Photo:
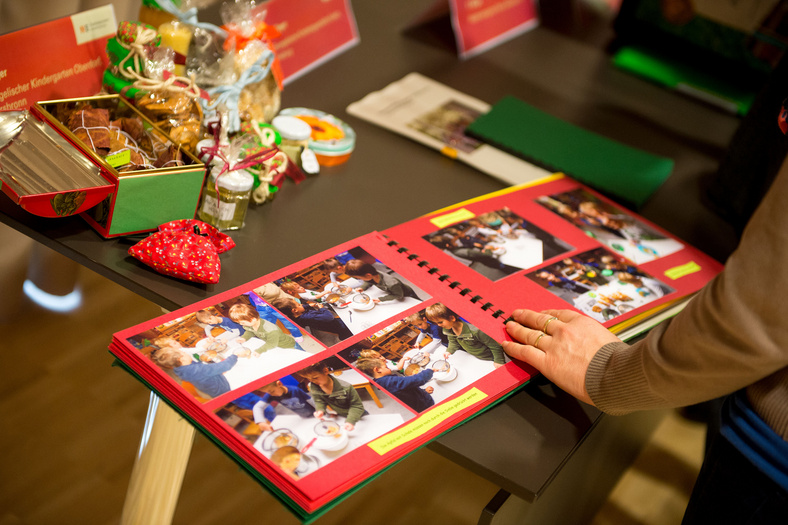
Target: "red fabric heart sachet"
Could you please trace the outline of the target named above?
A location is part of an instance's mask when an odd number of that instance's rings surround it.
[[[219,281],[221,266],[219,255],[235,246],[234,241],[228,236],[209,224],[193,219],[184,219],[170,222],[159,226],[159,230],[129,248],[129,254],[160,273],[178,278],[200,283],[214,284]]]

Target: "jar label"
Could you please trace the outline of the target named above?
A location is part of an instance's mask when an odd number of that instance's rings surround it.
[[[203,203],[202,212],[207,215],[214,217],[219,221],[228,221],[232,220],[235,214],[236,206],[236,202],[229,202],[219,201],[213,196],[206,195]]]

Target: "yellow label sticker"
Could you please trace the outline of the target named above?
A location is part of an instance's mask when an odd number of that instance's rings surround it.
[[[444,155],[450,158],[455,159],[459,156],[457,150],[449,146],[443,146],[440,151]]]
[[[105,161],[112,167],[117,167],[122,166],[131,162],[131,149],[125,149],[109,155],[105,157]]]
[[[475,217],[475,214],[464,208],[460,209],[444,215],[430,219],[430,222],[439,228],[442,228],[461,221],[470,219]]]
[[[675,267],[665,271],[665,275],[670,279],[675,280],[681,277],[700,271],[701,267],[694,261],[691,261],[683,265]]]
[[[488,395],[476,388],[472,388],[462,396],[449,402],[437,406],[407,425],[376,440],[369,443],[370,448],[382,456],[393,449],[425,434],[448,418],[469,407],[485,399]]]

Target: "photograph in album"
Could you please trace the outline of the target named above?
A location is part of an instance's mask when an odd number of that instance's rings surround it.
[[[311,264],[274,281],[271,287],[270,303],[294,323],[307,331],[328,347],[364,331],[419,304],[429,298],[428,294],[360,247],[354,247],[324,260]]]
[[[562,299],[578,310],[602,323],[634,310],[674,292],[675,290],[632,265],[622,258],[601,247],[593,250],[577,254],[528,274],[528,278]]]
[[[345,359],[365,374],[384,390],[416,412],[421,412],[461,391],[510,360],[496,340],[456,314],[442,303],[434,303],[388,326],[339,353]]]
[[[547,260],[572,250],[572,246],[512,212],[508,207],[497,210],[490,211],[432,232],[422,237],[433,245],[487,278],[497,280],[518,271],[536,266]]]
[[[610,203],[603,201],[583,188],[557,194],[541,196],[536,200],[541,204],[570,222],[598,241],[636,264],[642,264],[676,252],[682,249],[683,245],[676,240],[658,232],[627,212]]]
[[[253,390],[217,409],[215,414],[252,445],[255,451],[294,480],[300,480],[366,443],[383,435],[415,416],[392,399],[346,362],[335,355],[272,381]]]
[[[189,393],[199,400],[210,400],[287,366],[305,359],[323,350],[322,346],[308,334],[303,332],[253,292],[248,292],[131,336],[126,340]]]

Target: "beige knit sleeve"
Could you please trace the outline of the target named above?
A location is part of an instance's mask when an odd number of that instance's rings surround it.
[[[586,375],[586,387],[592,400],[601,410],[613,414],[621,414],[640,409],[684,406],[726,395],[774,374],[788,366],[788,323],[785,316],[788,308],[788,168],[784,163],[771,188],[745,230],[739,247],[729,259],[723,272],[703,288],[679,315],[655,328],[646,338],[631,346],[621,343],[606,344],[593,359]]]

